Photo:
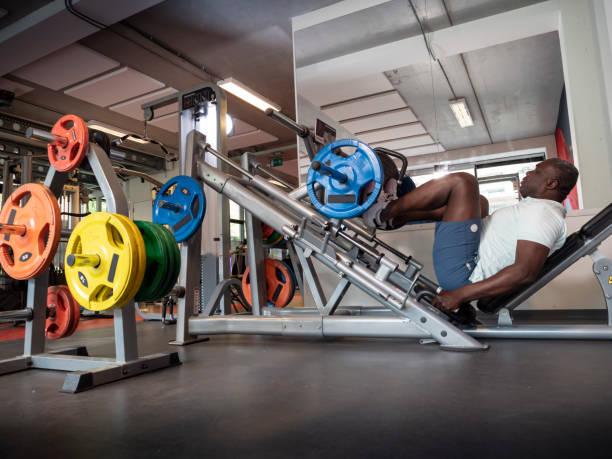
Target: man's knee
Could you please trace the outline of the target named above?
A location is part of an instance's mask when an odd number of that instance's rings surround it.
[[[456,172],[449,175],[455,183],[455,185],[460,186],[466,189],[473,190],[478,190],[479,186],[476,177],[466,172]]]
[[[489,215],[489,201],[483,195],[479,195],[480,199],[481,215],[483,218]]]

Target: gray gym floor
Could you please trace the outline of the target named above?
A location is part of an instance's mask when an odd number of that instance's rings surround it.
[[[317,457],[422,457],[610,457],[608,442],[612,425],[612,342],[513,341],[490,341],[491,349],[483,353],[457,353],[440,351],[435,345],[420,345],[413,341],[349,339],[326,340],[244,336],[218,336],[208,341],[179,349],[182,365],[74,394],[59,393],[65,373],[33,370],[0,377],[0,458],[43,457],[47,458],[198,457]],[[86,345],[91,355],[112,355],[112,327],[78,332],[68,339],[52,343],[51,349],[80,344]],[[141,354],[178,349],[165,343],[173,337],[175,329],[154,322],[138,324]],[[0,359],[21,353],[21,340],[0,343]]]

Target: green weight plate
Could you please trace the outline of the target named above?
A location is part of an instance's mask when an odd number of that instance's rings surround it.
[[[166,245],[170,260],[167,281],[164,285],[160,297],[166,296],[176,284],[180,271],[181,266],[180,251],[173,235],[167,228],[161,225],[156,226],[166,241]]]
[[[166,293],[168,289],[168,286],[171,282],[172,272],[176,270],[175,264],[175,260],[172,254],[166,231],[162,231],[162,226],[151,222],[153,232],[157,235],[162,245],[166,264],[166,270],[163,278],[156,287],[154,292],[155,300],[162,298]]]
[[[146,266],[144,279],[135,297],[135,301],[150,301],[157,299],[156,292],[159,288],[160,284],[164,282],[166,274],[168,270],[168,258],[164,242],[157,231],[153,228],[151,223],[143,221],[134,221],[140,232],[145,242],[146,258]]]
[[[282,241],[283,237],[280,233],[274,231],[271,236],[263,241],[263,244],[265,248],[270,248]]]
[[[176,261],[174,256],[173,256],[169,242],[173,242],[176,244],[174,237],[170,238],[171,234],[168,230],[164,231],[165,229],[163,226],[155,223],[151,223],[153,231],[157,234],[161,242],[163,249],[166,262],[166,271],[163,279],[156,287],[154,295],[156,300],[161,298],[167,294],[168,290],[168,285],[172,283],[172,274],[176,269]]]

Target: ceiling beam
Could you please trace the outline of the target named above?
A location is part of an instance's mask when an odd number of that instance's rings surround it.
[[[0,30],[0,75],[4,75],[77,41],[100,30],[96,27],[73,15],[66,9],[64,0],[55,0]],[[72,0],[73,7],[78,11],[108,26],[124,19],[161,2],[163,0],[107,0],[103,1],[95,0]]]
[[[438,30],[429,35],[430,46],[439,59],[541,34],[557,30],[559,26],[559,7],[558,0],[549,0],[544,2],[513,10]],[[296,69],[296,84],[298,92],[308,99],[315,96],[323,82],[327,85],[340,85],[346,81],[416,64],[429,62],[430,58],[422,36],[419,35],[383,44],[305,66]]]

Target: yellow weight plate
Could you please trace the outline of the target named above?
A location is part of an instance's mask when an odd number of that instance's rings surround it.
[[[136,258],[137,261],[134,265],[133,270],[134,278],[131,282],[129,290],[126,292],[126,296],[119,305],[120,306],[124,305],[135,296],[139,289],[143,280],[146,268],[146,251],[145,244],[139,229],[132,220],[123,215],[115,214],[116,217],[122,220],[133,235],[136,242],[135,247],[137,251]]]
[[[66,248],[65,271],[67,283],[72,294],[78,303],[89,310],[98,311],[109,309],[124,304],[138,274],[133,268],[139,264],[138,244],[142,242],[142,237],[134,233],[133,229],[121,218],[114,214],[103,212],[97,212],[86,217],[74,228]]]

